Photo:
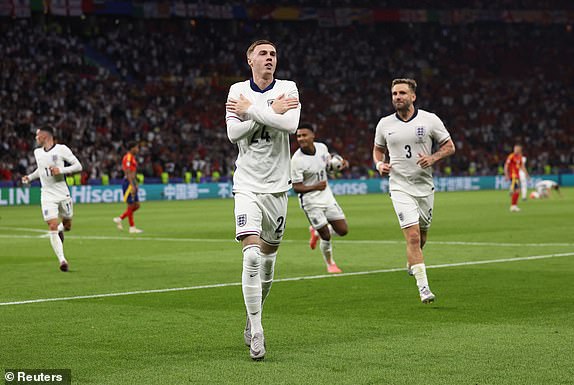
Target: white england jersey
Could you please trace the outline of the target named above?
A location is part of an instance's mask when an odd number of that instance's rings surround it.
[[[250,80],[233,84],[229,91],[228,99],[238,100],[241,94],[253,103],[243,117],[227,111],[226,116],[227,131],[230,140],[238,145],[239,153],[236,162],[236,168],[233,178],[233,191],[243,191],[267,193],[275,193],[288,191],[291,187],[290,172],[290,156],[289,135],[295,133],[298,127],[301,109],[301,105],[282,114],[277,114],[272,110],[271,105],[276,98],[284,94],[286,98],[300,98],[295,82],[275,79],[265,90],[260,90],[254,82]]]
[[[51,201],[58,202],[70,197],[68,186],[65,180],[65,174],[73,173],[81,171],[82,167],[79,161],[69,148],[65,145],[59,144],[55,144],[51,149],[47,151],[42,147],[35,149],[34,154],[37,165],[37,169],[27,177],[31,180],[39,178],[41,182],[41,200],[45,202]],[[50,172],[50,167],[58,167],[61,173],[55,176]],[[70,166],[65,167],[64,161],[68,162]]]
[[[314,143],[316,151],[314,155],[304,154],[300,148],[295,152],[291,160],[291,177],[293,183],[302,183],[306,186],[315,185],[322,181],[327,181],[327,174],[326,170],[330,157],[327,146],[319,142]],[[328,184],[325,189],[321,191],[317,190],[310,191],[303,194],[299,194],[299,201],[300,205],[303,209],[318,208],[326,208],[337,202],[336,201]]]
[[[443,123],[435,114],[416,108],[414,115],[406,122],[402,120],[395,114],[384,117],[377,124],[375,136],[375,145],[388,148],[391,168],[389,176],[389,190],[402,191],[410,195],[419,197],[431,195],[434,190],[432,174],[432,167],[423,168],[416,164],[419,154],[430,155],[432,151],[433,141],[441,145],[448,140],[450,136]]]
[[[558,183],[550,180],[543,180],[537,183],[536,183],[535,187],[538,193],[543,192],[544,192],[551,189],[556,186],[558,185]]]

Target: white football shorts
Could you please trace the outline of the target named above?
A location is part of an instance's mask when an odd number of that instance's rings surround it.
[[[44,221],[46,221],[60,217],[69,219],[73,217],[73,202],[71,198],[65,198],[64,200],[58,201],[42,201],[41,205]]]
[[[425,231],[429,229],[431,225],[432,219],[434,200],[434,193],[423,197],[415,197],[401,191],[392,191],[390,195],[401,229],[407,228],[416,224],[420,224],[420,229]]]
[[[334,203],[325,208],[317,208],[313,207],[308,209],[305,208],[303,209],[307,217],[309,222],[315,229],[319,229],[327,225],[331,221],[342,220],[346,219],[343,211],[337,203]]]
[[[278,246],[280,243],[284,234],[288,200],[287,192],[275,193],[258,193],[239,191],[234,194],[235,207],[234,210],[236,222],[236,239],[238,240],[247,235],[258,235],[262,241],[272,246]]]

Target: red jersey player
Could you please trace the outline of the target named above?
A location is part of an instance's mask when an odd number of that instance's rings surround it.
[[[528,178],[528,174],[525,168],[523,160],[522,147],[521,145],[515,145],[513,151],[507,158],[504,167],[505,177],[511,181],[510,187],[511,199],[511,204],[510,211],[515,212],[520,211],[520,209],[517,205],[518,200],[520,191],[520,180],[519,173],[521,169]]]
[[[125,175],[122,186],[123,195],[123,199],[127,204],[127,209],[121,216],[113,218],[119,230],[123,230],[122,220],[127,217],[130,225],[129,233],[141,233],[144,231],[135,227],[135,224],[133,214],[140,206],[139,202],[137,180],[136,176],[137,164],[136,156],[139,151],[139,145],[135,142],[128,142],[128,151],[124,156],[122,160],[122,169]]]

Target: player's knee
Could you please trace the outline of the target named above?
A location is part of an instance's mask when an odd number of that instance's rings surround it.
[[[261,263],[263,268],[265,271],[269,271],[273,269],[275,260],[274,261],[274,257],[266,257],[268,256],[261,258]]]
[[[261,257],[261,267],[264,272],[266,276],[270,276],[271,278],[272,279],[277,253],[273,253],[269,254],[262,254]],[[263,277],[263,279],[267,279],[270,277]]]
[[[345,226],[344,227],[336,229],[335,230],[336,233],[340,236],[344,236],[348,234],[348,228],[349,227]]]
[[[70,219],[63,219],[62,223],[64,228],[64,231],[70,231],[72,226],[72,223]]]
[[[254,245],[248,245],[243,250],[243,261],[244,267],[252,268],[256,268],[258,269],[261,263],[261,257],[259,247]]]
[[[422,248],[420,241],[421,240],[417,237],[412,236],[414,237],[409,237],[407,241],[409,246]]]
[[[412,246],[422,247],[421,244],[421,238],[419,233],[414,231],[412,231],[408,233],[406,239],[408,244]]]
[[[279,246],[270,245],[264,242],[261,242],[259,246],[260,246],[260,251],[262,255],[268,255],[275,254],[276,256]]]

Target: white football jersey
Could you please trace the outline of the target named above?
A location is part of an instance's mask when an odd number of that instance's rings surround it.
[[[548,190],[549,190],[558,185],[558,183],[550,180],[543,180],[537,183],[536,183],[535,187],[538,192],[542,192]]]
[[[432,193],[434,189],[432,174],[432,167],[423,168],[416,164],[420,154],[428,155],[432,153],[433,141],[441,145],[448,140],[450,136],[443,123],[435,114],[416,108],[414,115],[406,122],[402,120],[395,114],[384,117],[377,124],[375,136],[375,146],[388,148],[391,168],[389,176],[389,190],[402,191],[413,196],[426,196]]]
[[[70,197],[68,186],[65,180],[65,174],[73,173],[81,171],[82,167],[79,161],[69,148],[65,145],[59,144],[55,144],[51,149],[47,151],[42,147],[34,149],[34,154],[37,165],[37,169],[33,173],[28,176],[31,180],[39,178],[41,182],[41,201],[53,201],[57,202]],[[58,167],[61,173],[55,176],[50,172],[50,167]],[[70,166],[65,167],[64,161],[70,164]]]
[[[239,153],[236,162],[236,168],[233,178],[233,191],[243,191],[269,193],[287,192],[291,187],[290,172],[290,156],[289,135],[295,133],[299,123],[301,105],[282,114],[276,114],[271,107],[274,100],[280,96],[300,98],[295,82],[275,79],[265,90],[260,90],[252,80],[245,81],[233,84],[229,91],[228,99],[238,100],[241,94],[253,103],[243,117],[227,111],[226,116],[227,129],[230,140],[238,145]]]
[[[322,181],[328,181],[326,169],[330,158],[329,150],[326,145],[319,142],[314,143],[316,151],[314,155],[304,154],[300,148],[295,152],[291,160],[291,177],[293,183],[302,183],[306,186],[315,185]],[[326,208],[337,202],[336,201],[328,184],[325,189],[321,191],[317,190],[311,191],[303,194],[299,194],[299,200],[300,206],[304,209],[309,208]]]

